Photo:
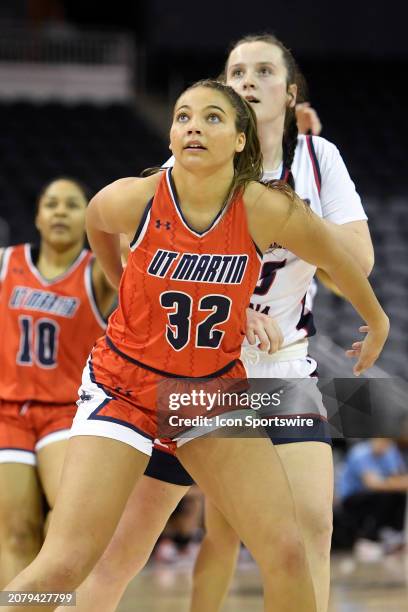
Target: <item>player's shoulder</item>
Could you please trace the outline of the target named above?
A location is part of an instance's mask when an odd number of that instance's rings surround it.
[[[319,136],[302,134],[298,136],[298,142],[296,152],[298,154],[311,155],[315,154],[319,161],[323,160],[324,158],[332,156],[338,150],[335,144],[325,138]]]
[[[257,181],[250,181],[245,187],[243,194],[242,193],[245,206],[248,210],[252,208],[264,200],[264,197],[267,191],[267,187],[261,183]]]
[[[13,252],[22,253],[24,252],[27,246],[31,246],[27,243],[19,243],[19,244],[7,246],[0,247],[0,268],[7,254],[9,255]]]
[[[255,215],[260,216],[272,214],[277,221],[280,216],[286,217],[289,209],[289,201],[293,200],[294,194],[291,188],[283,181],[279,181],[269,186],[259,182],[251,181],[246,187],[243,196],[245,207],[249,215]]]
[[[100,200],[104,199],[112,201],[125,202],[130,201],[134,202],[148,200],[154,194],[161,177],[161,172],[144,178],[136,177],[128,177],[119,179],[109,184],[97,193],[94,199]]]
[[[7,268],[9,259],[11,255],[17,253],[17,256],[21,258],[24,257],[25,249],[27,245],[23,243],[18,245],[0,247],[0,274],[3,276]]]

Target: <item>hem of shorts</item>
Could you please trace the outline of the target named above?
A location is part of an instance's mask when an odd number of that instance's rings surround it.
[[[84,422],[80,422],[77,426],[73,425],[69,433],[69,438],[80,436],[88,436],[108,438],[124,443],[149,456],[152,454],[153,443],[150,439],[134,432],[129,436],[129,429],[115,423],[109,423],[107,428],[105,423],[94,421],[88,421]],[[113,432],[112,430],[112,425],[116,426]],[[121,431],[122,427],[124,431]]]
[[[16,463],[29,465],[34,466],[37,464],[35,452],[19,449],[0,449],[0,464],[11,463]]]
[[[55,442],[63,441],[68,439],[69,437],[70,428],[65,428],[60,430],[55,431],[48,434],[39,439],[35,446],[35,452],[37,452],[46,446]]]
[[[211,427],[194,427],[187,431],[182,433],[179,435],[174,437],[173,441],[177,443],[177,447],[180,447],[189,442],[223,428],[225,426],[220,424],[221,425],[215,425]],[[223,418],[242,418],[253,414],[253,412],[249,410],[234,410],[227,412],[223,413],[219,416]]]
[[[275,438],[268,436],[271,441],[275,445],[288,444],[306,442],[319,442],[327,444],[330,446],[333,446],[333,440],[330,438],[321,438],[317,437],[313,438],[312,437],[296,438]]]

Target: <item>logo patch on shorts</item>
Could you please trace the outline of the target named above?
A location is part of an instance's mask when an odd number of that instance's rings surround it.
[[[83,391],[80,396],[79,400],[77,402],[78,406],[81,403],[89,401],[93,399],[93,395],[90,394]]]

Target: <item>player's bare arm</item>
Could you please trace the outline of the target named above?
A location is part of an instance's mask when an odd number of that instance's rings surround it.
[[[344,247],[361,267],[364,273],[368,276],[371,272],[374,265],[374,251],[367,221],[361,220],[340,225],[331,223],[327,221],[332,226],[332,230],[342,243]],[[324,270],[318,270],[316,274],[320,282],[331,291],[340,297],[345,297]]]
[[[360,267],[339,241],[335,240],[331,226],[308,209],[296,195],[267,188],[259,184],[252,184],[245,194],[250,232],[257,245],[263,251],[274,242],[282,245],[302,259],[325,270],[366,322],[369,328],[369,333],[362,346],[354,371],[357,375],[367,368],[372,366],[380,353],[388,334],[389,322]]]
[[[359,220],[340,225],[326,221],[331,227],[332,232],[342,244],[345,249],[350,253],[356,263],[360,265],[364,273],[368,276],[372,270],[374,263],[374,251],[369,230],[367,221],[363,220]]]
[[[99,310],[104,317],[107,318],[111,311],[117,291],[116,291],[108,280],[99,262],[95,258],[92,268],[92,283],[95,294],[95,299]]]
[[[118,288],[123,268],[121,259],[120,242],[119,234],[127,234],[130,243],[139,224],[145,208],[148,202],[154,194],[160,176],[154,175],[145,179],[133,178],[127,178],[118,180],[104,188],[94,196],[87,209],[86,224],[88,238],[93,251],[98,259],[107,278],[114,288]]]

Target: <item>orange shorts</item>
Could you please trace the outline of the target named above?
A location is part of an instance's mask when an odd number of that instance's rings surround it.
[[[119,440],[132,446],[147,455],[151,455],[155,438],[166,444],[168,451],[174,452],[179,432],[162,426],[161,415],[169,415],[169,396],[171,391],[188,392],[194,384],[194,379],[184,379],[155,371],[119,353],[111,347],[106,337],[98,340],[83,371],[82,382],[79,392],[78,409],[69,436],[86,435],[99,436]],[[207,378],[208,384],[216,384],[212,381],[231,387],[235,380],[246,380],[246,373],[242,362],[238,360],[221,373],[216,373],[216,378]]]
[[[75,403],[65,404],[56,404],[41,402],[13,402],[0,399],[0,463],[23,463],[36,466],[36,453],[42,448],[50,443],[68,438],[71,425],[77,409]]]

